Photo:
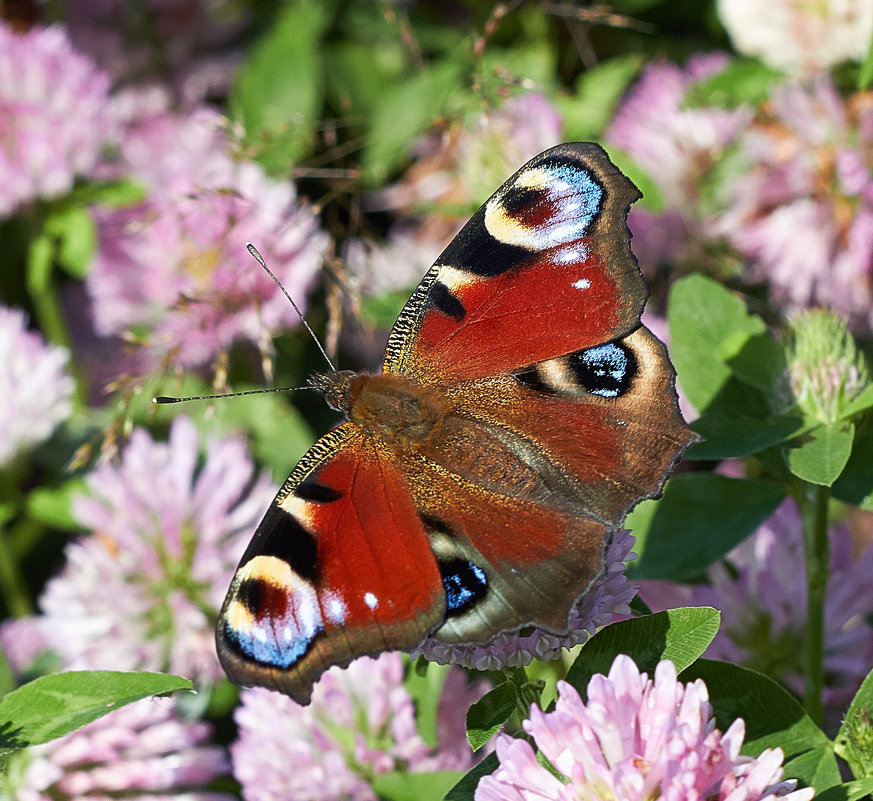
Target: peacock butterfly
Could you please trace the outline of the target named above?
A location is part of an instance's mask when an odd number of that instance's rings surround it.
[[[523,166],[477,211],[425,275],[390,331],[381,374],[335,371],[311,376],[310,383],[346,420],[316,442],[291,473],[258,528],[239,565],[220,614],[216,635],[220,660],[232,681],[275,688],[306,705],[317,677],[329,667],[388,650],[412,650],[429,637],[445,643],[480,643],[503,631],[530,624],[561,633],[574,605],[602,571],[605,545],[635,503],[658,494],[674,462],[696,438],[678,413],[673,370],[664,346],[640,322],[648,289],[629,247],[628,209],[641,194],[596,144],[569,143],[547,150]]]

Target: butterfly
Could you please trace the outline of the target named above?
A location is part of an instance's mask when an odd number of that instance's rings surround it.
[[[559,633],[567,630],[570,611],[604,570],[604,548],[632,506],[658,493],[681,452],[698,438],[680,416],[674,385],[675,375],[664,345],[639,322],[649,290],[629,246],[628,209],[640,194],[597,144],[569,142],[545,151],[524,165],[476,212],[424,276],[391,329],[380,374],[337,371],[311,376],[310,383],[345,420],[311,446],[283,485],[241,559],[220,614],[216,632],[219,657],[228,676],[238,684],[269,686],[307,705],[315,682],[325,669],[388,650],[413,650],[428,637],[443,643],[485,643],[499,633],[531,625]]]

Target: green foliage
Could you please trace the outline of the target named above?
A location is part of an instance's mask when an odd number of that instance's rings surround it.
[[[670,327],[670,353],[677,370],[679,384],[693,405],[703,413],[715,404],[720,412],[731,410],[728,405],[718,403],[720,397],[733,390],[732,395],[738,395],[736,386],[738,380],[729,362],[738,356],[752,337],[766,336],[766,328],[760,319],[749,314],[741,300],[712,280],[699,275],[692,275],[675,283],[671,289],[668,310],[668,320]]]
[[[250,54],[238,75],[230,99],[231,115],[244,126],[245,146],[253,150],[268,172],[275,175],[287,175],[289,167],[309,153],[314,145],[315,128],[322,110],[324,91],[323,52],[321,48],[321,38],[328,23],[331,4],[314,0],[294,0],[284,5],[270,29]]]
[[[410,669],[406,676],[405,686],[416,707],[416,717],[419,733],[424,741],[432,747],[438,747],[438,703],[450,667],[423,661],[423,670]]]
[[[783,345],[767,331],[761,319],[748,313],[741,299],[710,279],[695,274],[676,283],[671,291],[669,313],[672,355],[683,390],[701,413],[693,427],[706,439],[686,453],[689,459],[719,459],[755,455],[775,448],[788,472],[802,481],[827,486],[836,483],[855,452],[859,454],[853,466],[854,474],[866,470],[866,460],[854,446],[857,428],[851,421],[873,406],[873,389],[866,382],[866,368],[843,324],[826,313],[798,318]],[[857,388],[831,387],[820,376],[833,374],[849,376],[851,364],[858,364],[853,380]]]
[[[834,483],[832,489],[834,497],[847,503],[857,506],[866,511],[873,511],[873,428],[867,426],[859,432],[853,443],[852,452],[845,468],[840,476]]]
[[[564,118],[564,134],[567,141],[586,141],[600,137],[612,117],[616,106],[631,82],[643,66],[643,62],[637,54],[613,58],[581,73],[577,79],[573,95],[559,97],[556,103]]]
[[[864,60],[858,74],[857,83],[858,90],[867,90],[873,83],[873,40],[872,38]]]
[[[76,531],[80,529],[74,518],[72,510],[74,497],[86,493],[86,482],[79,476],[54,487],[45,486],[36,488],[28,494],[26,501],[26,509],[29,516],[43,524],[66,531]]]
[[[777,484],[753,479],[735,479],[711,473],[692,473],[675,477],[666,485],[662,499],[642,503],[629,514],[625,525],[633,530],[637,541],[635,551],[640,558],[628,565],[628,574],[635,580],[652,579],[682,581],[700,576],[707,567],[730,551],[772,514],[785,496],[785,489]]]
[[[415,74],[407,76],[382,94],[372,113],[368,143],[362,155],[362,175],[365,183],[372,185],[383,183],[406,155],[408,146],[415,136],[423,132],[443,111],[465,70],[463,48],[458,57],[438,61],[419,69]]]
[[[769,95],[773,87],[785,77],[781,72],[753,59],[736,59],[728,64],[725,68],[714,75],[698,82],[690,89],[686,102],[688,106],[702,106],[718,108],[733,108],[744,105],[753,105],[764,101]]]
[[[504,681],[494,687],[468,709],[467,716],[467,738],[474,751],[478,750],[496,734],[510,718],[517,708],[517,695],[516,688],[512,682]]]
[[[477,785],[481,778],[494,772],[498,765],[498,761],[495,753],[490,753],[462,777],[445,795],[445,801],[470,801],[473,797]]]
[[[130,673],[107,671],[75,671],[44,676],[26,684],[0,698],[0,749],[22,748],[47,742],[71,732],[122,706],[147,697],[169,695],[194,688],[192,682],[181,677],[156,673]]]
[[[45,219],[45,233],[56,241],[54,262],[75,278],[84,279],[87,275],[96,251],[96,229],[91,215],[84,207],[76,205],[65,205],[59,207]]]
[[[652,676],[659,661],[669,659],[680,672],[702,655],[718,631],[720,614],[717,610],[707,607],[689,607],[676,609],[612,624],[603,628],[585,644],[566,676],[566,680],[576,688],[584,699],[590,678],[597,673],[607,674],[617,654],[629,654],[640,669]]]
[[[362,303],[361,314],[363,320],[379,329],[390,330],[397,318],[399,313],[412,294],[414,287],[407,289],[392,291],[366,297]]]
[[[873,791],[873,779],[868,778],[858,780],[849,782],[839,785],[833,786],[816,795],[817,801],[856,801],[862,798],[869,798]]]
[[[400,771],[396,771],[374,776],[372,782],[373,790],[379,797],[393,801],[442,801],[452,787],[456,785],[464,776],[461,771],[438,771],[422,773],[412,773]]]
[[[826,486],[831,486],[844,470],[851,454],[855,431],[854,426],[850,423],[845,425],[839,424],[824,424],[812,430],[806,438],[785,450],[785,459],[789,470],[796,476],[810,483]]]
[[[844,759],[857,779],[867,779],[873,781],[873,672],[870,672],[856,694],[843,721],[835,741],[835,750],[838,756]]]

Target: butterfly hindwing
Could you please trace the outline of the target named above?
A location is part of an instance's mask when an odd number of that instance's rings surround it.
[[[626,337],[542,362],[515,373],[467,382],[448,390],[454,413],[504,431],[504,438],[544,475],[560,476],[554,480],[576,509],[615,528],[634,504],[657,493],[680,453],[697,438],[682,421],[674,388],[675,376],[664,346],[642,325]]]
[[[402,311],[390,335],[383,371],[404,373],[424,383],[446,383],[492,375],[615,339],[631,331],[638,323],[648,290],[628,246],[627,210],[640,193],[596,144],[563,144],[542,153],[519,170],[475,214],[437,260]]]
[[[565,630],[572,606],[601,571],[610,533],[620,526],[628,509],[644,498],[656,495],[679,453],[696,438],[681,421],[672,384],[674,377],[662,344],[643,326],[623,339],[542,362],[522,372],[476,379],[446,389],[441,430],[412,456],[397,459],[428,530],[444,579],[449,565],[455,565],[466,602],[449,611],[446,622],[432,635],[443,642],[483,642],[504,630],[528,623],[555,631]]]
[[[415,647],[444,617],[445,605],[441,579],[423,527],[403,479],[384,452],[349,423],[328,433],[307,453],[278,494],[241,561],[224,604],[217,633],[218,652],[228,675],[242,685],[257,684],[277,689],[306,704],[315,678],[332,664],[344,664],[361,655]]]

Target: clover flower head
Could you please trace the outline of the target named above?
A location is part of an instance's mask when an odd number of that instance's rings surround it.
[[[242,691],[242,703],[235,715],[240,737],[231,747],[235,776],[242,786],[245,801],[265,801],[279,797],[294,801],[311,799],[314,787],[323,801],[376,801],[371,778],[397,769],[414,773],[442,770],[466,770],[472,765],[472,753],[465,738],[465,712],[483,688],[468,684],[464,672],[452,668],[446,677],[437,711],[437,746],[430,746],[420,735],[412,698],[403,684],[404,662],[400,654],[391,651],[374,659],[362,656],[345,669],[334,667],[323,674],[315,686],[310,705],[303,707],[286,697],[261,688]]]
[[[13,308],[0,306],[0,422],[0,467],[7,465],[21,452],[47,439],[57,425],[68,417],[72,410],[72,397],[75,386],[73,379],[66,370],[70,356],[66,349],[45,343],[38,334],[27,331],[25,313]]]
[[[0,21],[0,181],[4,190],[0,193],[0,219],[12,214],[21,206],[37,199],[52,199],[69,192],[77,176],[90,176],[103,147],[114,140],[117,132],[108,103],[109,79],[91,60],[74,49],[63,27],[35,28],[23,34],[14,33],[6,23]]]
[[[48,646],[62,657],[65,666],[73,669],[168,670],[207,684],[223,676],[215,651],[213,626],[239,557],[276,489],[264,475],[258,476],[242,442],[234,439],[210,442],[202,467],[198,470],[198,435],[191,420],[180,416],[174,421],[168,443],[155,442],[143,429],[135,429],[118,465],[103,462],[87,479],[89,494],[75,500],[74,517],[90,533],[66,547],[66,564],[59,575],[50,580],[39,601],[43,615],[36,618]]]
[[[672,661],[661,661],[650,680],[627,655],[617,656],[607,676],[596,674],[589,683],[587,703],[570,684],[559,682],[559,695],[554,711],[546,713],[534,707],[523,727],[559,776],[542,765],[529,742],[500,734],[495,748],[501,766],[492,774],[481,778],[474,796],[477,801],[570,801],[581,798],[617,798],[647,801],[659,798],[716,801],[739,798],[749,801],[763,798],[779,785],[779,795],[792,801],[810,801],[815,791],[782,784],[782,750],[770,748],[755,759],[739,755],[745,732],[744,720],[738,719],[723,733],[715,728],[706,686],[700,679],[686,685],[678,681]]]

